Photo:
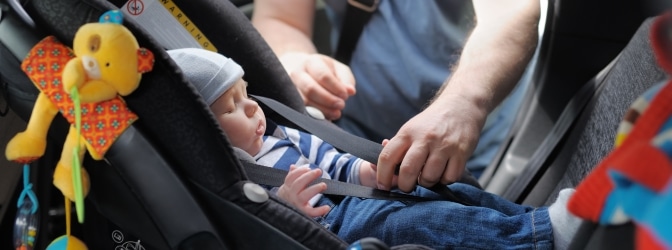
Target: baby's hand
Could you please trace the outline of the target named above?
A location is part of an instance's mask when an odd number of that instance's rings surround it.
[[[282,186],[280,186],[277,194],[282,198],[298,208],[309,216],[314,217],[322,216],[329,212],[330,207],[326,205],[318,207],[313,207],[309,202],[310,199],[316,195],[323,192],[327,189],[327,185],[323,182],[308,186],[312,182],[322,176],[322,172],[321,169],[311,169],[307,167],[296,167],[295,165],[291,165],[288,173]]]

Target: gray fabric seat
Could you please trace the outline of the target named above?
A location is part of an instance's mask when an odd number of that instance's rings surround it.
[[[547,172],[539,181],[539,185],[552,185],[557,182],[556,188],[534,188],[524,203],[531,204],[551,204],[560,189],[570,187],[575,187],[592,169],[599,161],[611,151],[618,126],[630,104],[640,95],[650,87],[664,80],[667,76],[657,64],[650,45],[649,32],[653,18],[648,18],[640,27],[626,47],[615,60],[613,66],[602,76],[603,85],[596,95],[583,112],[560,151],[553,160]]]

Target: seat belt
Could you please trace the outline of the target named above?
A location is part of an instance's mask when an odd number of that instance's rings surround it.
[[[348,0],[339,38],[337,48],[334,54],[334,58],[344,64],[348,65],[351,59],[352,54],[362,32],[366,23],[368,22],[372,15],[379,5],[380,0]]]
[[[15,12],[10,11],[9,7],[3,3],[0,3],[0,34],[5,34],[0,37],[0,43],[4,44],[13,56],[19,60],[21,60],[27,55],[31,48],[46,36],[40,36],[35,34],[37,32],[35,28],[32,28],[28,22],[33,22],[27,14],[20,15]],[[10,1],[10,3],[19,4],[14,0]]]
[[[619,55],[596,76],[580,88],[572,99],[568,103],[550,132],[542,142],[539,147],[530,158],[523,171],[502,194],[502,197],[520,204],[523,194],[527,192],[533,187],[530,186],[537,181],[549,166],[547,161],[552,153],[556,151],[560,143],[564,139],[575,122],[583,112],[588,103],[600,92],[604,85],[604,78],[613,67],[620,57]]]
[[[310,185],[323,182],[327,185],[327,189],[322,193],[327,195],[346,196],[350,196],[364,198],[388,200],[409,201],[413,201],[418,202],[422,201],[439,200],[426,197],[417,196],[400,193],[381,190],[359,185],[339,181],[330,179],[319,178],[311,183]],[[279,187],[284,183],[284,179],[288,172],[284,170],[274,168],[260,165],[246,161],[241,161],[250,180],[258,184],[275,187]]]
[[[327,189],[321,193],[328,195],[334,195],[340,198],[346,195],[364,198],[405,201],[421,201],[436,200],[430,198],[417,196],[394,192],[385,191],[364,186],[342,182],[330,179],[319,178],[311,183],[311,185],[323,182],[327,185]],[[240,148],[234,147],[234,152],[245,168],[245,172],[250,180],[258,184],[274,187],[278,187],[284,184],[284,180],[288,172],[283,170],[256,164],[255,159],[249,154]]]
[[[349,133],[337,127],[328,121],[316,119],[292,109],[277,101],[269,98],[251,95],[254,98],[262,105],[270,109],[297,126],[329,143],[336,148],[340,150],[351,154],[370,162],[377,162],[378,156],[382,150],[382,145]],[[377,194],[383,192],[389,192],[349,183],[339,182],[339,184],[334,184],[339,191],[330,194],[345,196],[356,196],[361,197],[361,193],[368,193]],[[465,205],[472,205],[455,195],[446,185],[439,183],[428,189],[436,193],[444,199]],[[461,182],[480,188],[477,181],[466,170]],[[282,171],[282,176],[278,175],[274,177],[275,179],[273,184],[282,184],[287,171]],[[381,196],[368,196],[362,198],[391,199],[387,196],[397,196],[395,195],[386,194]],[[256,178],[261,178],[258,173],[254,173],[246,170],[251,180],[256,182]],[[372,189],[367,191],[355,191],[349,192],[348,185],[354,189]],[[398,165],[394,172],[398,174]]]

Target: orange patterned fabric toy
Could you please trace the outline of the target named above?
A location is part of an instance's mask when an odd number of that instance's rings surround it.
[[[130,94],[138,87],[142,74],[152,69],[154,59],[151,52],[139,46],[133,34],[121,24],[121,12],[109,12],[102,16],[99,23],[89,23],[82,26],[75,35],[72,51],[53,37],[46,37],[32,49],[22,64],[22,68],[41,92],[38,96],[26,130],[16,135],[7,145],[6,156],[9,160],[22,163],[28,163],[42,156],[46,147],[46,135],[52,120],[59,111],[70,123],[74,124],[74,103],[70,96],[70,91],[76,88],[81,102],[81,137],[77,139],[77,132],[74,125],[70,129],[64,145],[63,152],[54,172],[54,183],[67,198],[74,200],[72,181],[73,147],[86,148],[94,159],[101,159],[117,137],[138,117],[127,108],[121,97]],[[88,192],[89,186],[87,173],[82,168],[82,177],[84,196]],[[80,150],[78,156],[81,163],[85,150]]]

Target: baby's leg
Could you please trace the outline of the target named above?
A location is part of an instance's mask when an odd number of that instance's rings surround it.
[[[464,201],[475,206],[491,208],[507,215],[513,215],[531,212],[535,207],[520,205],[503,198],[502,197],[462,183],[455,183],[448,186],[453,193]],[[424,188],[418,187],[414,192],[415,195],[440,199],[442,198],[432,191],[428,190]]]
[[[557,249],[566,249],[578,228],[581,222],[581,220],[567,211],[567,201],[574,191],[574,189],[563,189],[559,194],[558,199],[548,209],[550,219],[552,224],[554,239],[554,244]],[[501,197],[461,183],[456,183],[449,186],[452,191],[459,197],[472,204],[479,206],[491,208],[507,215],[514,215],[523,213],[527,213],[535,208],[528,206],[523,206],[509,201]],[[415,193],[427,197],[438,197],[433,192],[422,188],[418,188]]]
[[[348,242],[352,242],[365,237],[376,237],[390,245],[413,244],[420,244],[439,249],[458,247],[481,249],[503,249],[516,247],[526,249],[553,249],[551,222],[548,215],[547,207],[536,209],[515,204],[495,198],[485,196],[491,201],[486,201],[490,207],[496,207],[503,211],[486,207],[466,206],[446,201],[411,202],[388,201],[347,197],[326,216],[330,229]]]

